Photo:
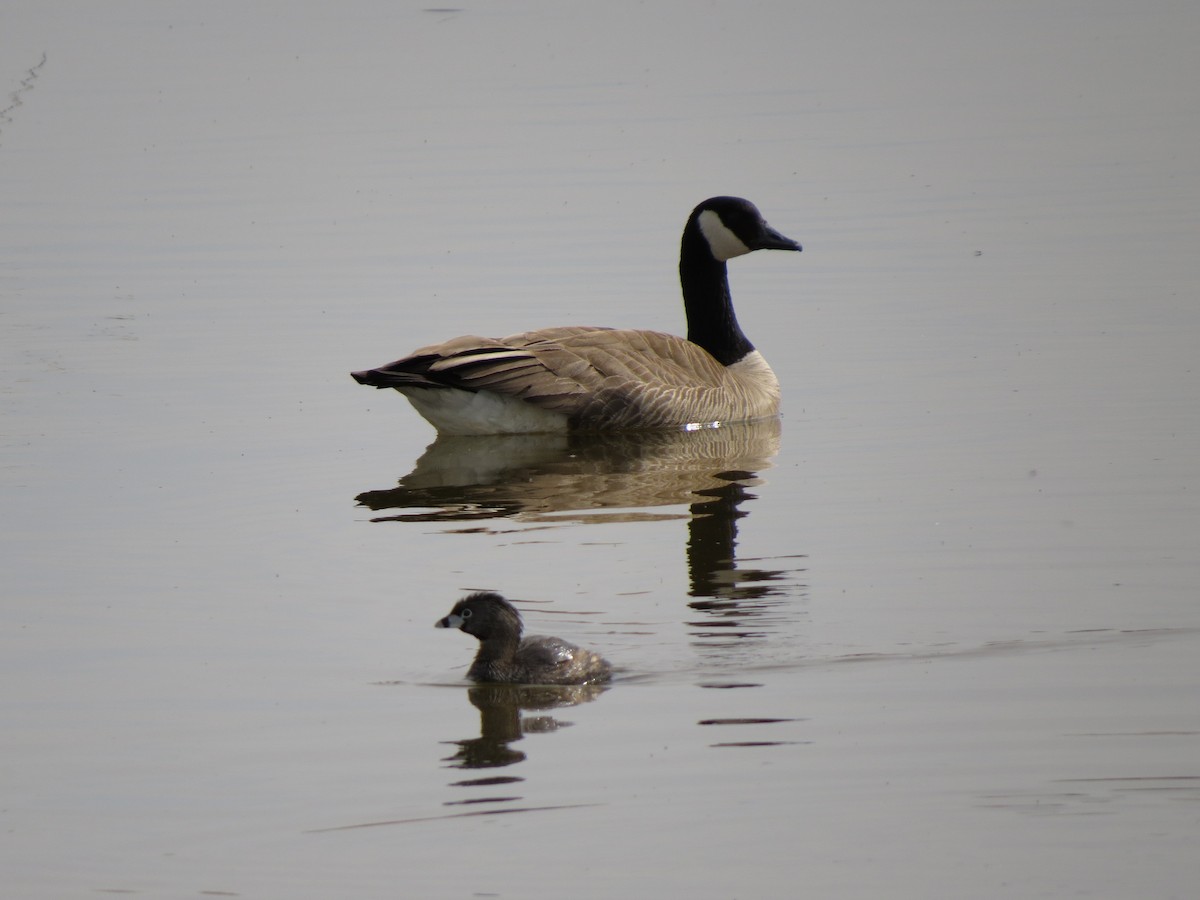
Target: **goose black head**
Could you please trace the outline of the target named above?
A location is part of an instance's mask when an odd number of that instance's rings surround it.
[[[755,205],[745,199],[719,195],[704,201],[693,210],[686,230],[695,229],[704,238],[714,259],[724,261],[756,250],[769,249],[799,251],[803,248],[799,243],[785,236],[768,225]]]

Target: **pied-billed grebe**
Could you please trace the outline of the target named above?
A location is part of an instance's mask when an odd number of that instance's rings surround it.
[[[575,685],[608,682],[611,677],[611,665],[597,654],[555,637],[533,636],[522,637],[522,620],[517,610],[502,596],[493,592],[476,592],[457,602],[449,614],[435,623],[435,627],[459,629],[480,639],[480,647],[466,677],[478,682]]]

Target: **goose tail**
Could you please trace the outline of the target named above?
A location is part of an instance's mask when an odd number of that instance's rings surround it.
[[[441,386],[422,375],[409,372],[390,370],[385,367],[375,369],[356,371],[350,373],[354,380],[360,384],[374,387],[378,389],[412,387],[437,387]]]

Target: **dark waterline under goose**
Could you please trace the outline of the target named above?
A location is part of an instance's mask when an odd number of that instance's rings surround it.
[[[481,644],[466,677],[478,682],[525,684],[576,685],[605,683],[611,679],[611,665],[595,653],[558,638],[532,635],[522,637],[523,626],[520,614],[505,598],[495,592],[476,592],[457,602],[448,615],[435,622],[435,627],[459,629],[477,638]]]
[[[416,350],[411,355],[378,368],[351,373],[360,384],[398,390],[442,434],[483,434],[682,427],[766,418],[779,413],[780,387],[774,372],[739,327],[733,306],[725,264],[729,259],[760,249],[800,251],[801,245],[771,228],[751,202],[735,197],[712,197],[697,206],[687,220],[681,242],[679,272],[688,326],[688,339],[661,332],[581,326],[550,327],[497,339],[465,336]]]

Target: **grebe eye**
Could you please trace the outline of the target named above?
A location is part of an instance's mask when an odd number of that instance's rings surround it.
[[[470,618],[472,614],[472,610],[469,608],[464,608],[460,613],[460,617],[464,619]]]

